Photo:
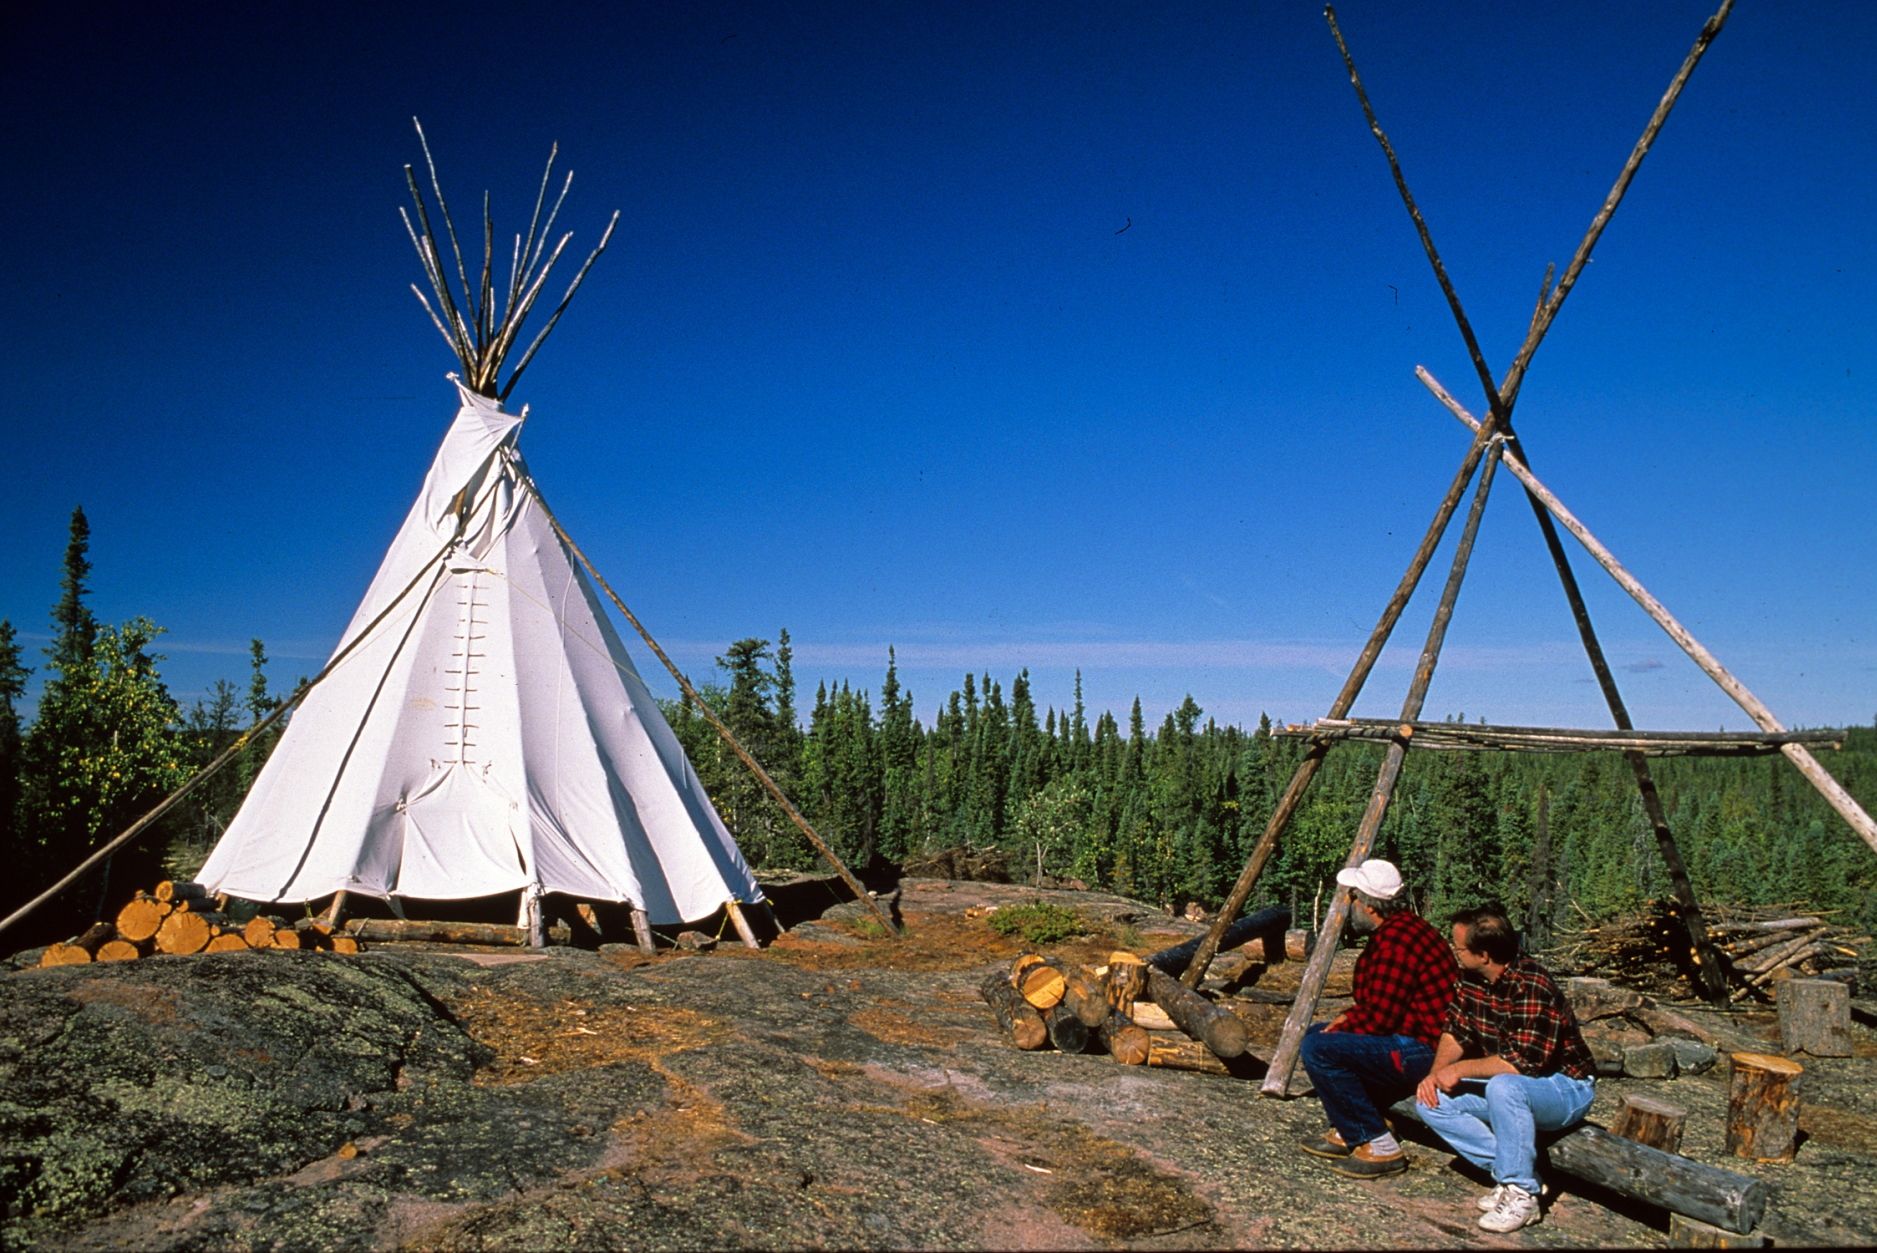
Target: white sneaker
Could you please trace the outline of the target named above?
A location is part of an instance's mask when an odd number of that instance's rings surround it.
[[[1499,1198],[1494,1207],[1479,1219],[1478,1226],[1487,1231],[1508,1233],[1540,1221],[1542,1216],[1538,1198],[1517,1185],[1505,1184],[1499,1189]]]
[[[1477,1208],[1483,1212],[1489,1212],[1498,1206],[1503,1190],[1503,1185],[1496,1185],[1492,1190],[1478,1198],[1476,1202]]]

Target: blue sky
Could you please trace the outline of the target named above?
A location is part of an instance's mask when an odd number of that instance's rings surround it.
[[[10,487],[0,498],[0,605],[39,662],[72,505],[91,517],[96,613],[163,624],[166,678],[186,702],[219,677],[244,682],[247,640],[264,639],[280,684],[317,669],[358,601],[451,415],[450,357],[407,289],[420,273],[396,215],[421,116],[460,218],[490,190],[499,236],[522,229],[550,143],[577,177],[563,217],[581,256],[616,207],[620,232],[514,397],[533,406],[522,445],[557,514],[694,678],[732,638],[791,630],[805,702],[820,679],[877,689],[890,644],[923,717],[969,672],[1031,670],[1040,703],[1064,706],[1079,666],[1091,706],[1160,716],[1188,693],[1221,721],[1309,720],[1327,707],[1432,513],[1468,437],[1413,379],[1423,364],[1478,413],[1478,386],[1316,4],[486,5],[31,5],[9,17],[0,122],[11,178],[0,212],[0,316],[11,366]],[[1516,415],[1535,469],[1714,653],[1792,726],[1868,722],[1877,710],[1873,383],[1877,376],[1874,5],[1746,3],[1714,44],[1535,362]],[[1519,345],[1546,262],[1565,262],[1709,11],[1705,4],[1346,4],[1338,16],[1489,359],[1501,371]],[[1526,504],[1502,475],[1427,710],[1509,723],[1608,724]],[[1639,726],[1742,729],[1749,723],[1610,582],[1582,560],[1579,575]],[[1356,711],[1396,713],[1445,569],[1444,550]]]

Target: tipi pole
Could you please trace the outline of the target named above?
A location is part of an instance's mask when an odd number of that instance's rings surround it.
[[[1328,717],[1339,718],[1347,716],[1433,556],[1487,446],[1489,438],[1483,433],[1477,435],[1453,478],[1409,564],[1338,695],[1332,703]],[[1331,747],[1327,740],[1313,740],[1305,757],[1300,761],[1237,881],[1221,906],[1180,981],[1196,988],[1215,957],[1228,927],[1239,914]]]
[[[644,909],[634,906],[630,910],[630,916],[638,948],[647,955],[655,953],[655,943],[648,915]]]
[[[813,846],[884,926],[888,935],[897,937],[901,932],[864,887],[789,800],[769,774],[741,744],[727,725],[721,720],[568,534],[537,491],[535,498],[555,533],[588,572],[661,662],[694,706]]]
[[[1348,915],[1348,892],[1337,890],[1318,932],[1260,1091],[1268,1095],[1286,1095],[1304,1035],[1315,1012]],[[1409,724],[1419,717],[1470,559],[1497,466],[1497,458],[1488,458],[1480,471],[1480,477],[1443,591],[1401,710],[1400,722]],[[1345,864],[1354,867],[1369,856],[1390,803],[1410,741],[1405,731],[1389,745]]]
[[[228,748],[108,843],[99,848],[56,883],[0,921],[1,932],[55,896],[148,829],[198,787],[242,753],[257,735],[284,717],[357,648],[375,630],[448,552],[447,543],[373,620],[330,659],[322,669],[268,715],[235,739]]]
[[[1779,733],[1786,729],[1768,708],[1718,661],[1616,558],[1509,448],[1500,449],[1500,458],[1525,486],[1665,632],[1764,732]],[[1868,846],[1877,852],[1877,823],[1802,744],[1784,743],[1779,748]],[[1434,384],[1432,388],[1456,418],[1472,427],[1477,421]]]
[[[761,947],[747,919],[735,898],[726,899],[724,907],[730,920],[746,947],[753,950]]]
[[[1719,955],[1708,934],[1706,923],[1646,758],[1640,751],[1627,751],[1623,754],[1635,778],[1644,808],[1681,909],[1682,922],[1688,934],[1697,990],[1708,1000],[1724,1001],[1728,990]],[[1633,723],[1610,668],[1556,526],[1544,503],[1528,487],[1525,493],[1565,593],[1584,648],[1615,725],[1620,730],[1633,730]],[[1417,377],[1451,408],[1458,406],[1425,368],[1417,368]],[[1506,450],[1522,460],[1522,451],[1508,423]]]

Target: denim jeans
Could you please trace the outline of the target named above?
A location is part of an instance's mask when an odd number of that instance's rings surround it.
[[[1310,1026],[1301,1044],[1300,1059],[1332,1124],[1351,1148],[1382,1136],[1387,1130],[1381,1110],[1410,1094],[1432,1066],[1433,1050],[1417,1038],[1399,1035],[1370,1035],[1344,1031],[1327,1032],[1323,1023]]]
[[[1501,1073],[1486,1080],[1482,1089],[1478,1081],[1464,1081],[1455,1093],[1441,1093],[1436,1107],[1419,1106],[1424,1122],[1470,1163],[1489,1171],[1496,1184],[1513,1184],[1536,1196],[1541,1189],[1536,1170],[1536,1133],[1540,1130],[1561,1130],[1583,1120],[1594,1098],[1594,1081],[1574,1079],[1562,1074],[1539,1077]]]

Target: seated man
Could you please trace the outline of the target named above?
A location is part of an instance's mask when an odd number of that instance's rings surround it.
[[[1463,972],[1429,1074],[1416,1089],[1425,1122],[1465,1159],[1490,1172],[1496,1187],[1479,1201],[1481,1229],[1507,1233],[1540,1220],[1541,1183],[1536,1172],[1536,1131],[1566,1129],[1586,1117],[1594,1096],[1594,1064],[1567,999],[1549,974],[1533,960],[1520,954],[1518,935],[1499,906],[1464,910],[1453,918],[1453,946]]]
[[[1459,974],[1444,937],[1408,907],[1399,870],[1387,860],[1372,859],[1337,873],[1337,883],[1350,890],[1349,928],[1371,936],[1353,971],[1353,1006],[1328,1023],[1313,1025],[1302,1040],[1300,1056],[1333,1129],[1302,1144],[1306,1152],[1332,1159],[1332,1169],[1357,1178],[1375,1178],[1407,1169],[1408,1161],[1380,1111],[1413,1092],[1432,1064],[1444,1016]]]

